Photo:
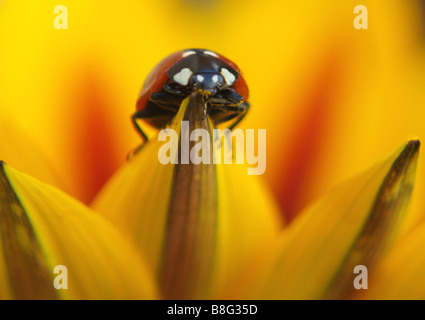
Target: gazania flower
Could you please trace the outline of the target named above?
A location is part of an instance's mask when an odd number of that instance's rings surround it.
[[[0,240],[0,298],[349,298],[422,298],[423,234],[423,172],[420,160],[417,181],[410,207],[406,207],[413,181],[419,142],[410,142],[385,161],[359,176],[360,172],[404,142],[424,135],[423,20],[420,2],[363,1],[370,18],[368,30],[353,29],[353,9],[358,3],[311,2],[307,7],[294,2],[184,1],[128,1],[118,3],[63,1],[68,13],[68,29],[55,29],[55,4],[4,0],[0,5],[0,159],[5,161],[1,169]],[[252,108],[240,128],[267,128],[267,169],[264,179],[247,175],[244,166],[216,166],[213,173],[203,170],[198,192],[179,192],[173,179],[177,174],[173,166],[162,166],[156,157],[160,145],[155,136],[128,165],[124,157],[139,141],[128,122],[143,77],[161,57],[179,49],[193,47],[211,48],[234,59],[242,69],[250,88]],[[369,272],[368,290],[354,290],[354,267],[363,264]],[[54,285],[64,275],[54,271],[57,265],[68,269],[68,289],[56,289]],[[194,210],[170,210],[177,200]],[[172,212],[192,213],[182,220]],[[172,123],[178,132],[179,122]]]
[[[2,298],[201,298],[345,298],[354,293],[352,282],[352,269],[359,265],[374,269],[378,260],[393,243],[412,189],[419,143],[413,140],[393,156],[343,185],[303,214],[288,227],[280,231],[276,210],[268,196],[253,177],[246,174],[245,167],[222,164],[161,164],[157,159],[161,141],[150,140],[133,159],[116,174],[100,194],[94,204],[95,212],[58,190],[21,173],[4,164],[1,171],[2,262]],[[182,121],[189,121],[192,128],[204,128],[213,137],[212,124],[202,117],[204,106],[196,94],[184,100],[170,127],[180,134]],[[53,272],[64,265],[66,270],[62,280],[63,287],[53,287],[52,280],[60,284]],[[400,286],[400,292],[407,286],[414,286],[416,281],[409,277]],[[211,137],[211,148],[218,148]],[[393,277],[390,271],[384,276]]]

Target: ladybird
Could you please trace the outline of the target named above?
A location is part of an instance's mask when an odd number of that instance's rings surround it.
[[[204,117],[209,116],[215,125],[226,123],[226,128],[233,129],[243,118],[249,109],[247,85],[236,64],[219,54],[209,50],[201,49],[187,49],[173,53],[158,63],[147,77],[140,93],[136,107],[136,111],[132,116],[132,121],[136,129],[146,142],[148,138],[136,121],[140,118],[150,125],[156,128],[164,127],[177,112],[183,100],[196,90],[201,93],[205,105]]]

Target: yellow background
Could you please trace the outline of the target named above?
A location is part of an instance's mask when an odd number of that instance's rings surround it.
[[[147,74],[159,60],[176,50],[193,47],[207,48],[222,53],[240,66],[250,89],[251,110],[241,128],[267,128],[267,168],[265,176],[286,215],[292,217],[305,205],[334,186],[389,154],[408,139],[425,137],[425,36],[424,5],[419,1],[255,1],[251,0],[193,1],[172,0],[70,1],[27,1],[8,0],[0,2],[0,115],[2,119],[22,127],[43,150],[59,179],[59,187],[88,203],[100,187],[125,159],[127,152],[141,142],[130,123],[138,93]],[[411,212],[413,221],[421,218],[425,203],[421,199],[424,189],[423,157],[421,156]],[[354,7],[361,4],[368,8],[368,30],[354,30]],[[68,10],[68,30],[55,30],[53,23],[56,16],[53,12],[55,5],[65,5]],[[5,133],[0,139],[13,139]]]

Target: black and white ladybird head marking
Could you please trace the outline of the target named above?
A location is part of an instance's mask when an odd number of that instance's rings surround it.
[[[244,116],[249,107],[248,98],[248,88],[236,64],[223,56],[210,50],[198,49],[186,49],[170,55],[157,64],[147,77],[139,96],[136,113],[132,117],[134,125],[146,141],[146,136],[138,125],[135,119],[143,119],[153,126],[158,128],[164,125],[177,111],[183,100],[192,93],[196,91],[200,92],[204,100],[204,111],[205,117],[210,116],[211,120],[216,124],[233,121],[228,128],[234,127]]]
[[[176,63],[168,70],[167,74],[170,81],[169,84],[174,84],[178,86],[186,87],[187,91],[199,90],[204,96],[209,96],[213,95],[223,88],[230,87],[234,84],[239,76],[239,72],[230,65],[217,54],[208,50],[195,49],[182,52],[182,59]]]

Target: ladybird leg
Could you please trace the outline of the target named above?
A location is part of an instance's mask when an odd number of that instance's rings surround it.
[[[240,105],[243,101],[243,97],[234,91],[234,90],[227,89],[222,91],[219,95],[212,97],[209,98],[208,101],[211,105],[217,105],[222,106],[220,105],[231,106],[235,106]]]
[[[161,105],[156,104],[152,101],[148,101],[146,108],[137,111],[130,117],[136,130],[140,135],[145,142],[149,139],[136,120],[141,119],[146,121],[155,128],[159,128],[166,124],[169,119],[172,118],[176,111],[170,110],[165,108]]]
[[[234,104],[238,105],[242,103],[243,101],[243,97],[236,92],[237,91],[227,89],[229,90],[227,90],[223,91],[223,93],[222,97],[226,99],[230,104]]]
[[[238,106],[238,108],[240,111],[240,112],[235,118],[235,122],[229,126],[229,129],[232,130],[241,122],[246,115],[249,109],[250,105],[248,102],[244,102]]]
[[[230,130],[233,130],[242,120],[246,115],[249,109],[250,105],[248,102],[244,102],[239,105],[235,106],[226,105],[215,106],[213,106],[216,110],[220,110],[221,111],[230,113],[229,115],[224,117],[219,120],[218,120],[216,124],[224,123],[225,122],[234,119],[234,121],[229,127]]]
[[[164,109],[171,110],[169,111],[177,112],[178,109],[183,99],[181,96],[170,94],[166,92],[162,92],[152,93],[149,100],[154,103],[158,106]]]
[[[137,122],[137,119],[143,119],[148,120],[146,119],[157,121],[164,122],[164,116],[157,112],[161,110],[155,109],[151,109],[150,108],[141,110],[135,112],[131,117],[132,122],[136,130],[140,135],[142,137],[143,141],[138,147],[128,153],[127,158],[127,160],[131,160],[131,158],[139,152],[148,140],[148,137]],[[168,119],[169,115],[167,115]]]
[[[141,128],[137,122],[137,119],[142,119],[146,116],[141,114],[143,110],[139,110],[141,111],[136,111],[131,117],[134,128],[136,129],[143,139],[145,143],[146,142],[148,141],[148,137],[147,136]]]
[[[134,149],[129,151],[127,155],[126,160],[128,161],[132,160],[135,155],[141,150],[144,145],[143,143],[141,144],[137,147]]]
[[[137,111],[133,114],[131,118],[134,126],[136,130],[141,136],[145,142],[148,141],[148,137],[137,122],[137,119],[148,120],[148,119],[152,122],[156,122],[163,123],[164,122],[164,118],[167,118],[171,116],[169,111],[159,106],[154,106],[156,107],[148,107],[148,108]],[[158,123],[157,125],[153,126],[159,127]]]
[[[142,137],[143,141],[139,146],[132,150],[127,154],[127,161],[129,161],[141,150],[144,145],[148,140],[148,137],[140,127],[138,123],[137,124],[137,119],[141,117],[137,114],[142,110],[135,112],[131,117],[132,122],[134,127]]]
[[[177,96],[184,97],[188,96],[189,92],[186,87],[179,86],[173,87],[168,84],[164,84],[162,88],[166,93],[171,94]]]
[[[233,121],[228,127],[228,128],[231,132],[242,120],[246,115],[247,111],[248,111],[250,106],[248,102],[245,102],[235,107],[231,107],[229,106],[225,107],[221,106],[218,108],[220,113],[221,112],[228,114],[221,118],[220,118],[215,121],[215,125],[217,125],[221,123],[224,123],[228,121],[233,120]],[[232,155],[233,159],[234,158],[236,153],[233,149]],[[235,145],[230,142],[229,143],[230,146],[231,144],[234,150],[235,149]],[[229,136],[226,136],[227,139],[229,139]],[[220,141],[220,147],[221,145],[221,139]]]

